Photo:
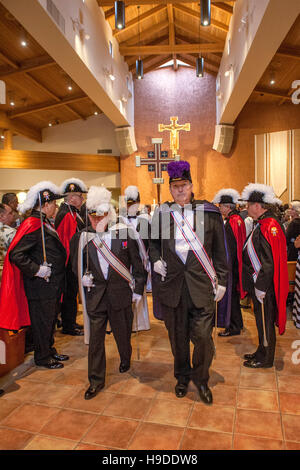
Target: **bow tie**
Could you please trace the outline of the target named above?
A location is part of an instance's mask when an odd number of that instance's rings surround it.
[[[130,219],[136,219],[137,216],[129,216],[128,214],[127,218]]]

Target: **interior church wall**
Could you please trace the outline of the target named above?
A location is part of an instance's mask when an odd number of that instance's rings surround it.
[[[178,116],[178,124],[191,123],[191,132],[180,131],[180,157],[190,162],[195,196],[211,200],[216,192],[223,187],[232,187],[240,191],[250,182],[254,182],[255,172],[255,161],[254,138],[255,134],[298,128],[300,123],[300,106],[289,104],[285,105],[246,103],[235,124],[235,136],[230,154],[223,155],[212,149],[216,119],[215,92],[215,76],[206,73],[203,79],[196,77],[195,70],[187,67],[180,67],[176,73],[169,66],[146,74],[142,80],[135,80],[135,134],[138,150],[134,155],[121,157],[121,191],[129,184],[137,185],[140,189],[142,203],[152,203],[157,198],[156,188],[152,183],[153,173],[149,173],[146,166],[135,168],[135,155],[147,158],[147,151],[152,150],[151,137],[163,137],[162,150],[169,150],[169,132],[158,133],[158,123],[168,124],[171,116]],[[170,199],[167,172],[162,172],[165,181],[162,187],[162,201]]]

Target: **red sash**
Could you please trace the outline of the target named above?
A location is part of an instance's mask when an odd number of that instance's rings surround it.
[[[76,232],[77,227],[77,223],[76,212],[72,215],[69,211],[63,218],[60,223],[56,230],[63,245],[64,245],[67,255],[66,264],[68,263],[70,251],[69,247],[71,239]]]
[[[23,327],[31,325],[30,320],[27,299],[24,288],[22,272],[14,264],[10,263],[9,254],[14,247],[19,243],[23,236],[41,228],[41,222],[38,218],[30,217],[25,219],[18,229],[17,232],[8,249],[4,264],[0,292],[0,328],[11,330],[18,330]]]
[[[286,320],[286,302],[289,290],[289,286],[287,262],[286,238],[279,223],[275,219],[268,217],[258,221],[260,225],[261,232],[270,245],[272,250],[274,269],[273,280],[274,284],[274,288],[278,312],[277,313],[276,324],[279,329],[279,334],[283,334],[285,330]]]
[[[238,261],[239,279],[238,290],[240,293],[241,300],[248,294],[243,290],[242,281],[242,262],[243,248],[246,238],[246,233],[245,224],[243,220],[239,214],[234,214],[229,217],[229,223],[232,229],[237,245],[237,257]]]

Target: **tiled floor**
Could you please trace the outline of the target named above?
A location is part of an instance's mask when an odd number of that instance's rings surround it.
[[[150,331],[139,333],[140,361],[137,360],[137,340],[134,334],[132,340],[134,350],[131,370],[125,374],[118,374],[119,360],[117,350],[111,334],[106,339],[107,367],[106,387],[98,396],[87,402],[83,397],[87,384],[87,349],[82,338],[65,336],[58,332],[56,336],[56,345],[59,351],[71,355],[63,370],[54,371],[32,368],[22,377],[8,387],[4,396],[0,398],[0,449],[33,449],[37,450],[50,449],[133,449],[188,450],[217,449],[300,449],[300,365],[292,363],[293,346],[300,348],[300,333],[289,320],[285,335],[277,338],[276,363],[274,369],[254,370],[243,368],[243,354],[256,350],[256,331],[254,318],[251,312],[244,310],[245,330],[241,336],[226,338],[217,338],[217,354],[211,368],[210,386],[213,392],[214,404],[210,407],[202,404],[192,383],[185,399],[177,399],[174,394],[173,362],[166,331],[163,323],[152,318]]]

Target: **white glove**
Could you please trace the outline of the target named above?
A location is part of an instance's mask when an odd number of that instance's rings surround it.
[[[153,266],[154,271],[159,274],[163,277],[166,277],[167,271],[167,263],[165,261],[159,260],[155,262]]]
[[[262,305],[266,294],[266,292],[262,291],[259,290],[255,288],[255,294],[257,298],[257,299]]]
[[[136,305],[141,301],[142,297],[142,295],[135,293],[133,293],[132,300],[132,302],[136,304]]]
[[[226,292],[226,287],[219,285],[218,284],[217,290],[215,295],[214,300],[217,302],[221,301]]]
[[[92,274],[91,273],[89,274],[85,274],[82,278],[82,284],[85,288],[86,287],[90,288],[96,286],[93,283],[94,278]]]
[[[45,279],[49,279],[51,275],[51,267],[49,266],[44,265],[40,265],[40,267],[38,271],[35,275],[37,277],[43,278]]]

